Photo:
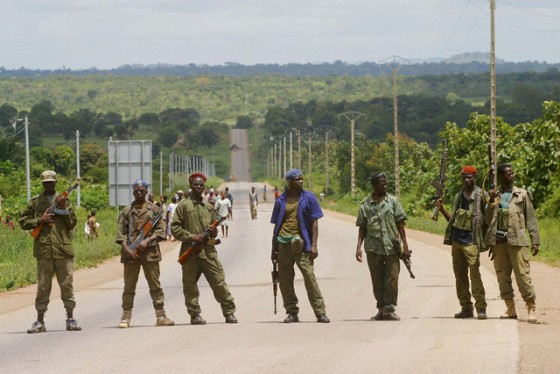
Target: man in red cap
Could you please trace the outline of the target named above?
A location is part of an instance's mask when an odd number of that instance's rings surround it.
[[[483,201],[488,201],[488,196],[480,187],[476,186],[476,176],[477,172],[475,167],[468,165],[461,168],[461,177],[463,184],[463,190],[455,195],[452,214],[446,211],[441,199],[436,202],[439,209],[448,222],[443,244],[452,245],[452,258],[453,268],[456,280],[456,291],[462,310],[455,314],[454,318],[470,318],[474,317],[471,293],[475,300],[475,305],[478,319],[487,319],[486,310],[487,305],[484,287],[481,277],[479,254],[486,249],[483,242],[485,226],[483,224],[485,205]],[[470,291],[469,288],[469,270],[470,274]],[[484,200],[482,194],[486,195]]]

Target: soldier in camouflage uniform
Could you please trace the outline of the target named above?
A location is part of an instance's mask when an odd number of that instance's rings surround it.
[[[149,222],[156,216],[161,213],[161,208],[146,200],[148,184],[143,180],[136,180],[133,185],[134,202],[129,206],[125,207],[120,215],[116,241],[121,247],[121,261],[124,266],[124,289],[122,297],[122,314],[121,321],[118,325],[119,328],[129,328],[136,290],[140,269],[142,268],[149,287],[156,316],[156,326],[171,326],[175,323],[167,317],[164,308],[164,294],[159,280],[160,274],[159,262],[162,258],[158,241],[165,240],[165,228],[161,217],[140,243],[134,252],[128,246],[135,241],[142,231],[145,224]]]
[[[478,319],[487,319],[486,309],[487,305],[485,297],[485,291],[480,272],[480,253],[486,249],[483,243],[484,232],[483,217],[485,210],[484,200],[488,200],[488,196],[480,187],[476,186],[476,179],[477,171],[475,167],[468,165],[461,168],[461,177],[463,184],[463,190],[455,195],[452,214],[446,211],[441,200],[436,201],[438,208],[449,223],[446,230],[444,244],[451,245],[452,260],[456,283],[456,291],[462,310],[454,315],[455,318],[474,318],[473,305],[469,288],[469,271],[470,273],[470,285],[474,299]]]
[[[507,310],[500,318],[511,319],[517,319],[511,275],[513,271],[521,295],[526,304],[529,323],[536,323],[535,293],[530,275],[529,247],[531,243],[532,255],[536,256],[539,251],[540,239],[536,215],[532,203],[532,195],[526,190],[513,185],[514,177],[513,167],[509,164],[503,164],[497,167],[497,175],[500,186],[499,191],[490,191],[490,198],[485,220],[490,224],[485,240],[485,244],[490,247],[494,259],[494,263],[501,296],[505,301]]]
[[[207,322],[200,316],[201,308],[199,304],[199,291],[197,283],[203,273],[213,292],[215,299],[220,303],[223,315],[226,323],[237,323],[238,321],[234,314],[235,310],[234,299],[229,290],[225,281],[225,274],[222,266],[218,258],[214,239],[218,233],[218,229],[211,226],[217,217],[213,206],[202,198],[205,185],[206,177],[200,173],[196,173],[188,177],[192,193],[178,204],[171,225],[171,231],[175,239],[182,242],[181,246],[180,255],[197,243],[201,244],[201,250],[192,254],[182,265],[182,280],[185,303],[193,325],[203,325]],[[207,229],[210,234],[210,240],[205,242],[203,234]]]
[[[27,208],[20,214],[19,225],[24,230],[33,230],[42,224],[42,230],[34,242],[34,255],[37,259],[37,275],[38,281],[35,305],[38,315],[37,320],[27,332],[32,333],[46,332],[44,317],[49,303],[52,286],[52,279],[55,274],[61,291],[61,298],[67,313],[66,330],[71,331],[80,331],[81,328],[73,316],[73,311],[76,305],[73,289],[74,255],[72,244],[71,232],[77,224],[77,219],[70,203],[64,195],[56,192],[57,174],[53,171],[46,171],[41,174],[41,179],[44,191],[40,195],[34,196],[27,204]],[[54,203],[58,207],[52,215],[46,212]]]

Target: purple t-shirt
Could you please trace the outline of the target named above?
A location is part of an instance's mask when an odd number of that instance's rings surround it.
[[[298,220],[303,241],[305,242],[304,251],[311,251],[311,243],[310,234],[313,221],[323,217],[323,212],[314,194],[308,191],[302,190],[298,204]],[[273,210],[270,222],[275,224],[273,234],[277,237],[283,222],[286,211],[287,193],[285,192],[276,199]]]

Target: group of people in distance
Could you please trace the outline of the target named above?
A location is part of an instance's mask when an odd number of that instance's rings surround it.
[[[121,247],[121,259],[124,269],[124,288],[122,296],[122,313],[118,327],[125,328],[130,326],[136,288],[141,267],[148,283],[158,326],[170,326],[175,324],[166,314],[164,307],[164,294],[159,280],[161,255],[159,242],[172,237],[181,242],[182,275],[183,293],[191,325],[205,325],[199,302],[198,278],[204,274],[220,306],[226,323],[237,323],[234,299],[225,281],[225,275],[216,250],[218,232],[217,217],[232,214],[226,189],[221,193],[225,208],[204,199],[206,177],[199,172],[189,176],[190,192],[170,209],[147,200],[148,186],[144,180],[134,181],[132,193],[135,200],[120,213],[116,241]],[[461,310],[454,318],[472,318],[476,309],[478,319],[487,319],[485,292],[480,273],[480,253],[489,250],[497,276],[500,292],[507,309],[502,318],[517,319],[511,275],[513,271],[520,292],[526,304],[529,323],[536,323],[535,294],[529,273],[529,245],[534,256],[538,254],[540,242],[536,217],[530,192],[514,185],[514,173],[511,164],[502,164],[497,169],[499,188],[486,192],[476,185],[477,170],[472,165],[461,168],[462,191],[454,197],[451,213],[446,210],[442,200],[436,201],[436,205],[448,222],[444,243],[450,245],[457,292]],[[287,188],[275,201],[270,223],[274,224],[271,257],[278,265],[278,277],[286,315],[284,323],[299,323],[299,308],[294,286],[294,264],[300,269],[311,306],[319,323],[329,323],[324,300],[314,273],[314,262],[318,256],[318,221],[323,215],[320,205],[313,193],[303,189],[303,176],[300,169],[292,169],[286,174]],[[35,303],[37,319],[27,333],[46,332],[44,317],[48,306],[53,274],[57,277],[67,315],[66,328],[69,332],[82,330],[73,315],[75,304],[73,288],[74,257],[70,233],[78,222],[68,198],[56,192],[57,173],[45,170],[41,176],[44,192],[29,201],[18,222],[23,230],[42,229],[34,243],[34,255],[37,259],[38,283]],[[398,199],[387,193],[387,176],[377,171],[371,177],[372,192],[359,206],[356,222],[358,234],[355,259],[362,263],[364,249],[372,283],[377,312],[370,320],[400,321],[396,313],[400,259],[410,259],[412,252],[408,247],[405,228],[406,214]],[[259,203],[253,186],[249,196],[251,208]],[[54,204],[58,209],[51,215],[47,209]],[[228,235],[227,228],[221,232],[223,237]],[[163,216],[167,217],[168,227],[164,224]]]

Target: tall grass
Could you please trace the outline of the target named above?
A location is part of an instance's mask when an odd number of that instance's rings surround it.
[[[33,255],[33,240],[29,234],[18,227],[16,222],[16,228],[13,232],[1,224],[0,229],[0,241],[2,245],[0,252],[0,292],[18,288],[35,283],[37,279],[36,268],[36,261]],[[73,245],[75,256],[75,268],[94,267],[111,257],[116,255],[121,251],[115,240],[117,228],[117,209],[109,209],[97,212],[96,217],[99,224],[99,238],[90,242],[85,238],[84,227],[88,212],[84,209],[76,209],[78,223],[73,232]]]

